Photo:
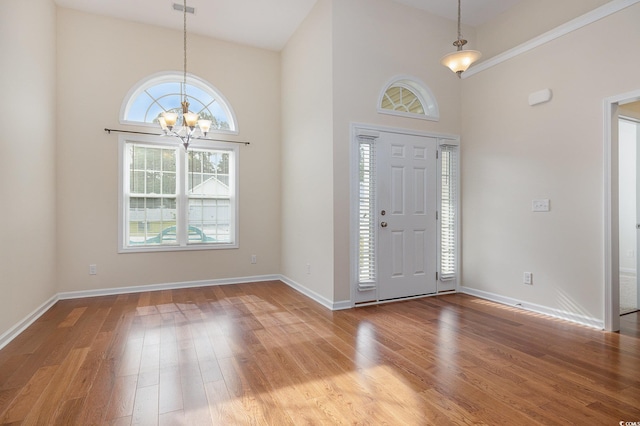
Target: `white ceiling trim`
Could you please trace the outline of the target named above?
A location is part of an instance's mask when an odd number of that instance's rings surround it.
[[[536,48],[540,46],[563,36],[622,10],[639,2],[640,0],[614,0],[579,17],[572,20],[526,42],[471,67],[462,74],[462,78],[468,78],[483,71],[493,67]]]

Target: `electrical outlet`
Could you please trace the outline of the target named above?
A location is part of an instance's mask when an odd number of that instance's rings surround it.
[[[524,284],[531,285],[533,285],[532,278],[533,280],[532,273],[530,272],[524,272],[523,279]]]
[[[256,264],[257,262],[257,256],[255,255],[251,255],[251,264]]]
[[[537,200],[533,200],[532,203],[532,211],[535,212],[546,212],[550,211],[550,200],[548,199],[539,199]]]
[[[306,265],[306,272],[307,274],[311,274],[311,266],[308,262]]]
[[[89,267],[89,274],[92,275],[97,275],[97,265],[95,264],[90,264]]]

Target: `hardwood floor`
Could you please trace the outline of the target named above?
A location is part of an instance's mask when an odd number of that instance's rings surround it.
[[[361,424],[423,425],[430,424],[554,424],[617,425],[620,421],[640,422],[640,341],[637,316],[623,319],[623,333],[606,333],[467,296],[455,294],[342,311],[332,312],[279,282],[271,282],[144,293],[61,301],[0,352],[0,423],[87,425],[92,424],[240,425]]]

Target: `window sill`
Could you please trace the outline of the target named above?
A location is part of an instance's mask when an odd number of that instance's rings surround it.
[[[155,246],[125,247],[119,247],[118,253],[122,254],[127,253],[143,253],[166,252],[189,251],[214,250],[236,249],[240,248],[237,243],[230,243],[228,244],[209,244],[180,246],[176,245]]]

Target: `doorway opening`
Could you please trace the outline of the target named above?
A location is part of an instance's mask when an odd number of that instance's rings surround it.
[[[629,252],[628,248],[621,254],[621,238],[627,238],[628,231],[625,227],[624,235],[621,235],[621,222],[629,221],[621,216],[621,206],[620,143],[619,139],[621,128],[620,121],[626,111],[640,101],[640,90],[631,92],[607,98],[604,102],[604,206],[605,243],[604,264],[604,314],[605,330],[610,331],[619,331],[620,327],[621,260],[621,256],[627,256]],[[637,234],[636,237],[636,248],[633,255],[637,256]],[[638,232],[637,227],[639,220],[636,224],[636,233]],[[639,164],[636,157],[635,164]],[[640,150],[636,149],[636,153]]]
[[[640,213],[638,192],[640,188],[639,181],[640,177],[638,156],[640,152],[640,101],[618,106],[618,146],[619,206],[619,283],[620,287],[619,298],[620,315],[625,315],[638,310],[640,305],[639,276],[637,269],[639,252]]]

